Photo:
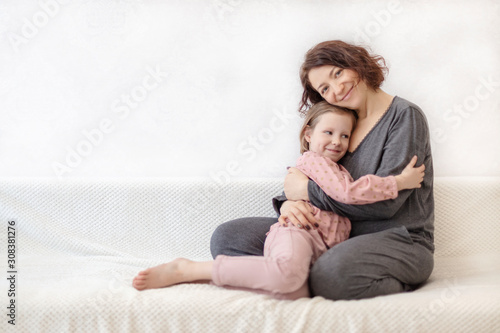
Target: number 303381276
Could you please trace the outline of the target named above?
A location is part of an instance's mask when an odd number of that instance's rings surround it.
[[[9,221],[8,224],[8,246],[7,250],[8,254],[8,268],[12,270],[16,268],[16,234],[15,221]]]

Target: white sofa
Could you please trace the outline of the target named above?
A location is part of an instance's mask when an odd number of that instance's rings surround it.
[[[0,259],[2,270],[0,305],[2,309],[0,332],[318,332],[500,332],[500,178],[436,178],[435,183],[436,217],[435,224],[435,269],[429,281],[417,291],[356,301],[332,301],[319,297],[294,301],[280,301],[266,296],[244,291],[225,289],[205,284],[187,284],[156,290],[136,291],[130,284],[138,270],[182,256],[201,260],[211,258],[209,250],[210,236],[217,225],[231,219],[246,216],[275,216],[271,203],[271,197],[281,192],[282,179],[259,179],[233,180],[223,186],[208,179],[58,180],[44,179],[0,179],[0,219],[2,223]],[[14,267],[7,267],[8,251],[6,244],[15,245]],[[15,237],[9,239],[9,221],[14,221]],[[4,276],[15,278],[14,287]],[[15,327],[7,321],[15,319]],[[6,309],[13,302],[15,309]],[[15,296],[7,292],[14,288]]]

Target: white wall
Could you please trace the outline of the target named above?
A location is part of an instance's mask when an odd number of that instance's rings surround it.
[[[386,58],[391,71],[382,89],[418,104],[426,112],[431,129],[436,176],[500,176],[500,4],[492,0],[425,1],[215,0],[142,1],[138,0],[20,1],[10,0],[0,2],[0,176],[5,177],[89,177],[220,177],[230,170],[230,179],[242,177],[281,177],[298,155],[297,133],[301,122],[296,110],[301,93],[298,72],[304,53],[315,44],[324,40],[341,39],[366,45]]]

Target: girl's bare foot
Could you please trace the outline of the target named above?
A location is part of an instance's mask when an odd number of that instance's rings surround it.
[[[211,278],[211,262],[194,262],[187,259],[180,258],[171,262],[152,267],[138,273],[138,274],[133,281],[133,287],[139,290],[161,288],[185,282],[190,282],[198,280],[205,280]]]

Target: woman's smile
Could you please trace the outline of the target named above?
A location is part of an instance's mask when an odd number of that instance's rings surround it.
[[[339,100],[339,102],[346,101],[348,101],[355,86],[352,86],[350,90]]]
[[[353,98],[357,90],[358,85],[361,83],[359,76],[354,70],[348,69],[339,69],[338,67],[325,65],[311,69],[308,75],[309,80],[312,86],[328,103],[352,109],[356,109],[357,105],[357,98]]]

